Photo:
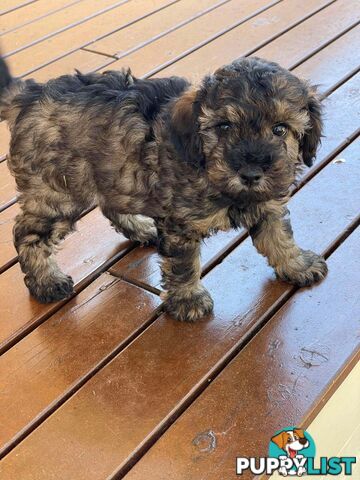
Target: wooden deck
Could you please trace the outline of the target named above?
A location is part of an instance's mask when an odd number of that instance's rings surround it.
[[[291,424],[307,427],[359,358],[359,290],[360,283],[359,234],[360,166],[359,159],[360,39],[359,0],[1,0],[0,43],[14,74],[42,81],[77,68],[85,72],[130,65],[136,77],[182,75],[195,79],[242,55],[258,55],[278,62],[321,87],[326,110],[325,135],[315,166],[309,169],[294,192],[290,207],[295,235],[299,245],[325,254],[331,272],[319,287],[299,290],[277,280],[263,258],[257,254],[244,231],[219,234],[208,241],[202,249],[204,282],[216,301],[214,317],[193,325],[175,322],[161,312],[158,257],[153,248],[140,248],[116,233],[96,209],[80,220],[77,232],[67,238],[58,257],[62,268],[74,277],[77,294],[70,301],[42,306],[30,298],[24,285],[11,238],[12,222],[18,211],[15,187],[5,162],[9,138],[5,125],[0,123],[0,411],[0,480],[100,480],[122,478],[129,480],[210,480],[235,479],[235,457],[266,455],[268,442],[275,430]]]

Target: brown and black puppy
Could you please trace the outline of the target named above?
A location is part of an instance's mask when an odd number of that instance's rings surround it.
[[[192,321],[212,312],[213,300],[200,282],[200,243],[203,238],[217,231],[244,226],[248,229],[259,252],[267,257],[279,278],[300,286],[311,285],[325,276],[327,268],[323,258],[309,251],[302,250],[294,243],[286,205],[290,188],[303,164],[311,165],[321,134],[321,109],[315,90],[278,65],[258,58],[242,58],[206,77],[198,87],[181,78],[138,80],[129,71],[82,75],[64,76],[41,85],[33,81],[18,81],[11,78],[2,60],[0,68],[1,117],[8,121],[12,136],[8,165],[16,180],[22,212],[16,219],[14,238],[26,284],[33,296],[42,302],[52,302],[70,295],[73,289],[72,279],[60,271],[54,259],[54,248],[73,228],[80,215],[91,206],[97,205],[118,231],[141,243],[156,242],[161,255],[165,306],[168,312],[178,319]]]

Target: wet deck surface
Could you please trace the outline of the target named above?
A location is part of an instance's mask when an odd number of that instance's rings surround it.
[[[180,324],[161,312],[158,257],[153,248],[140,248],[116,233],[96,209],[80,220],[77,232],[67,238],[58,257],[61,267],[75,279],[76,295],[68,301],[44,306],[31,299],[24,285],[11,238],[13,219],[18,211],[14,182],[7,169],[8,131],[0,122],[0,407],[0,475],[2,480],[83,480],[125,478],[129,480],[235,479],[235,457],[266,455],[268,442],[274,431],[288,425],[308,425],[359,358],[359,219],[360,181],[359,144],[360,48],[358,0],[121,0],[1,0],[0,45],[15,75],[43,80],[78,69],[84,72],[130,66],[137,77],[183,75],[195,80],[219,66],[243,55],[257,55],[276,61],[319,86],[325,103],[325,136],[315,164],[303,177],[289,205],[296,239],[303,248],[322,252],[328,259],[330,273],[320,286],[299,290],[277,280],[244,231],[219,234],[207,241],[202,250],[204,282],[215,300],[214,317],[195,324]]]

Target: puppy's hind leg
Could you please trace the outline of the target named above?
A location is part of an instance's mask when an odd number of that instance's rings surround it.
[[[65,275],[59,268],[54,258],[54,250],[56,246],[73,228],[75,221],[73,217],[68,217],[56,215],[48,216],[41,214],[39,208],[39,213],[29,212],[23,205],[23,211],[17,216],[13,230],[14,236],[14,242],[18,255],[20,266],[25,275],[24,281],[33,297],[42,303],[47,303],[57,301],[65,298],[71,295],[73,291],[73,282],[70,276]]]
[[[157,229],[154,222],[151,218],[142,215],[126,214],[120,214],[110,209],[102,208],[103,213],[110,221],[117,232],[121,233],[130,240],[139,242],[146,245],[155,244],[157,240]]]

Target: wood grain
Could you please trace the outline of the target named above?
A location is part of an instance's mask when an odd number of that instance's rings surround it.
[[[359,227],[329,258],[329,275],[321,285],[312,289],[302,289],[290,300],[234,359],[207,389],[159,440],[156,444],[125,477],[126,480],[141,480],[145,478],[181,480],[188,478],[204,478],[211,480],[240,478],[235,475],[236,456],[253,457],[267,456],[269,441],[276,431],[290,425],[307,427],[314,415],[324,404],[359,358],[359,337],[353,333],[358,330],[358,316],[354,312],[360,313],[360,298],[357,286],[360,281],[360,267],[358,251],[360,236]],[[244,473],[241,478],[248,479],[254,476]],[[349,276],[349,264],[352,272]]]
[[[156,308],[161,303],[158,297],[107,274],[103,274],[88,287],[14,347],[0,358],[0,384],[4,386],[0,400],[0,421],[3,426],[0,433],[0,454],[8,442],[36,420],[38,416],[47,412],[58,400],[68,395],[79,382],[83,382],[86,376],[115,351],[120,351],[151,319]]]

